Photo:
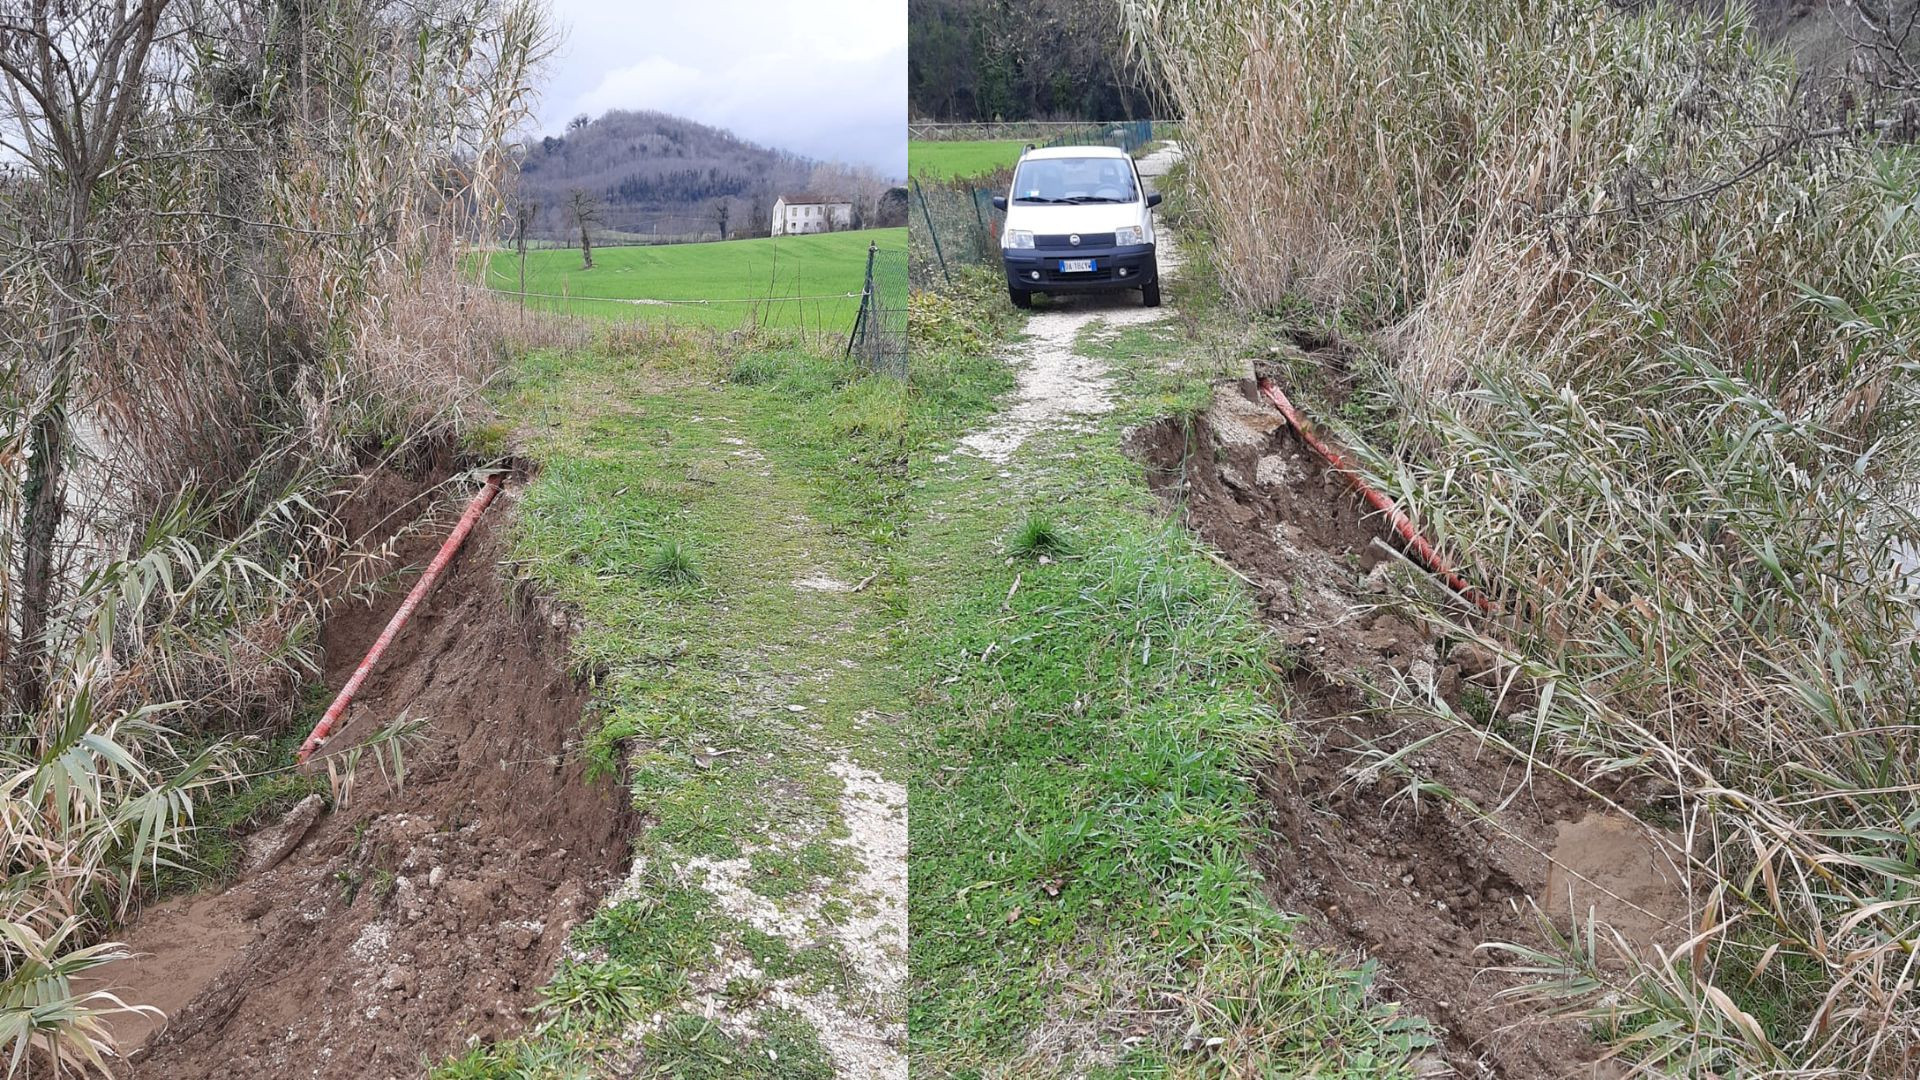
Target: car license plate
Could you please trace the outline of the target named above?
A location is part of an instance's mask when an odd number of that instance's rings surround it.
[[[1090,259],[1081,259],[1077,260],[1060,260],[1060,273],[1089,272],[1096,270],[1096,260]]]

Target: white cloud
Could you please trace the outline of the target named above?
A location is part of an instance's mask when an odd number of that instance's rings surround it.
[[[614,0],[555,0],[555,12],[569,36],[554,67],[541,117],[544,130],[557,130],[570,116],[619,108],[661,110],[732,130],[743,138],[814,157],[872,165],[892,175],[905,175],[906,59],[905,4],[897,0],[833,0],[823,3],[776,3],[765,0],[710,0],[697,6],[619,3]]]

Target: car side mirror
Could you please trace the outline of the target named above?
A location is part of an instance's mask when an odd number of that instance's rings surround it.
[[[1163,197],[1161,193],[1156,192],[1148,194],[1146,207],[1151,208],[1159,205],[1163,202]]]
[[[1005,211],[1008,205],[1006,196],[994,196],[992,199],[992,205],[996,210]]]

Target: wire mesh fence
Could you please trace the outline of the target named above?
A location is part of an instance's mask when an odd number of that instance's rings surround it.
[[[951,280],[953,270],[964,265],[989,265],[998,255],[998,240],[1004,215],[992,206],[992,197],[1006,191],[1007,169],[988,176],[939,181],[917,178],[910,182],[909,277],[914,288],[927,288]]]
[[[907,374],[907,332],[909,280],[907,251],[883,250],[870,243],[867,267],[860,305],[846,349],[847,355],[857,357],[871,370],[903,377]]]
[[[916,176],[909,184],[909,277],[913,288],[925,288],[951,280],[954,270],[964,266],[997,264],[1004,214],[992,206],[993,197],[1007,193],[1011,180],[1009,167],[988,175],[944,180]],[[1108,145],[1133,153],[1154,140],[1154,125],[1150,119],[1078,126],[1052,131],[1046,142],[1034,142],[1035,146]]]

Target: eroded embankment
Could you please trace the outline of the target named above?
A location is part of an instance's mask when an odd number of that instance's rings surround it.
[[[1192,422],[1164,421],[1135,431],[1131,442],[1157,492],[1183,511],[1189,525],[1255,586],[1263,616],[1282,643],[1279,666],[1290,685],[1284,707],[1300,738],[1290,755],[1260,777],[1274,829],[1262,866],[1277,904],[1313,916],[1308,940],[1380,960],[1387,994],[1435,1023],[1444,1034],[1434,1075],[1541,1077],[1612,1075],[1594,1038],[1573,1023],[1542,1023],[1528,1006],[1495,999],[1514,979],[1488,969],[1497,959],[1478,947],[1487,942],[1542,943],[1539,908],[1564,926],[1569,912],[1592,909],[1638,944],[1684,940],[1685,889],[1662,844],[1651,830],[1575,786],[1488,749],[1471,735],[1414,709],[1390,708],[1396,687],[1432,686],[1462,714],[1478,712],[1497,725],[1529,704],[1524,688],[1504,684],[1484,650],[1437,640],[1413,616],[1396,610],[1389,575],[1400,571],[1382,530],[1343,480],[1308,451],[1272,407],[1256,402],[1251,381],[1219,384],[1210,411]],[[1609,792],[1622,805],[1634,805],[1633,792]]]
[[[223,890],[144,911],[124,935],[140,958],[104,969],[127,1001],[158,1003],[172,1014],[124,1070],[139,1080],[282,1077],[348,1078],[419,1076],[427,1064],[468,1043],[513,1034],[559,958],[567,932],[621,876],[629,855],[630,813],[618,784],[587,782],[576,746],[587,692],[565,674],[566,635],[541,618],[531,597],[509,597],[498,567],[515,494],[511,484],[371,676],[317,763],[337,760],[401,715],[424,720],[424,740],[405,751],[405,785],[396,789],[369,754],[361,756],[349,805],[328,813],[317,796],[249,840],[249,870]],[[378,474],[345,509],[350,531],[395,538],[395,566],[424,566],[453,519],[443,504],[429,526],[416,528],[431,482]],[[342,604],[323,627],[327,687],[341,686],[413,581],[410,573],[371,603]],[[145,1036],[148,1025],[121,1023],[129,1044]]]

